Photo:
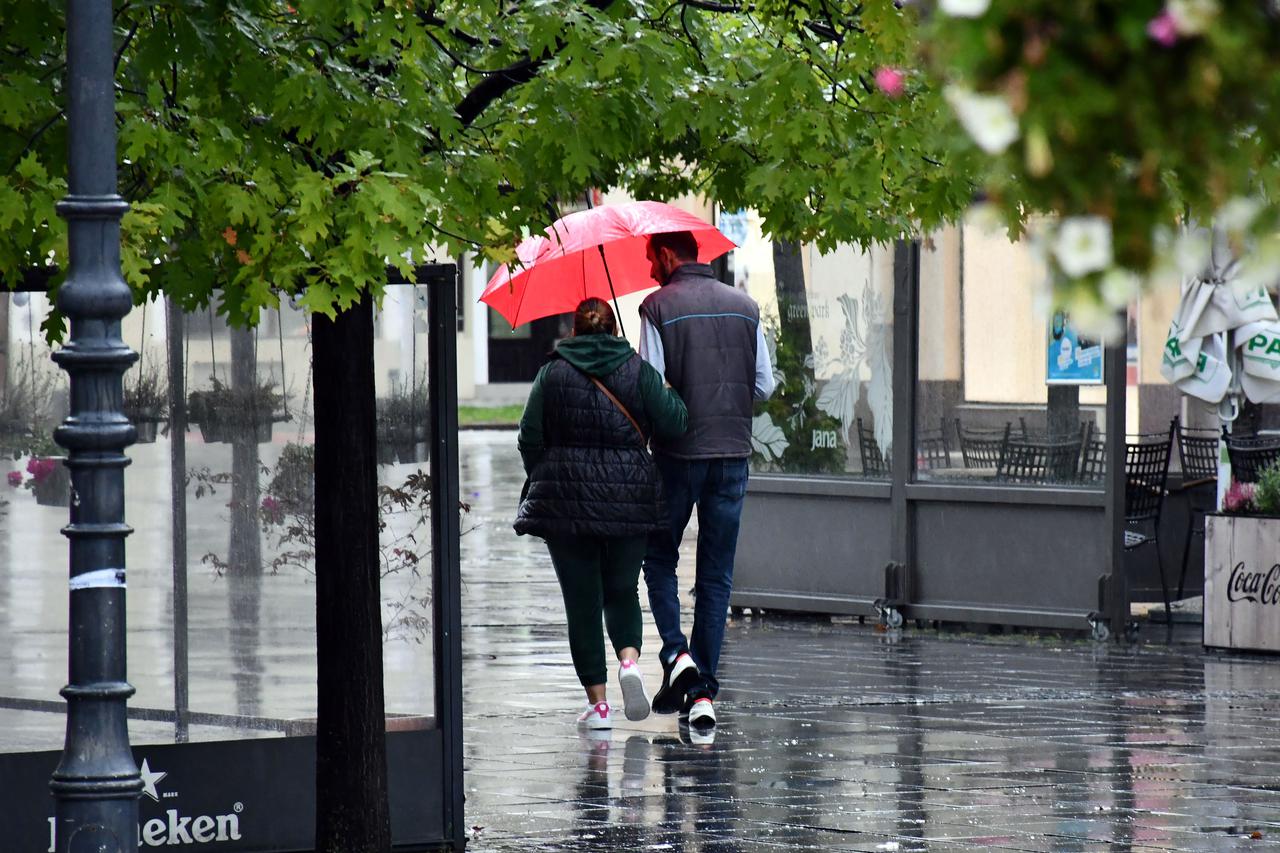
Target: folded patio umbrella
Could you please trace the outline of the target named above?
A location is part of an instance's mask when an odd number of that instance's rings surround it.
[[[1280,318],[1267,290],[1260,286],[1244,287],[1234,282],[1240,265],[1220,231],[1215,233],[1210,260],[1203,273],[1184,282],[1182,297],[1167,337],[1160,371],[1166,380],[1185,393],[1210,403],[1219,403],[1241,393],[1254,402],[1280,401]]]

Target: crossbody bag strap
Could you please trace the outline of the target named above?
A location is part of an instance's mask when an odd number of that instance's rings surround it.
[[[630,422],[640,436],[643,443],[647,446],[648,442],[648,438],[636,420],[621,401],[596,377],[583,372],[606,396]]]

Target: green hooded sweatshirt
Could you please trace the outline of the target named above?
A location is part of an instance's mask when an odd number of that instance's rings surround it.
[[[557,344],[556,351],[559,356],[588,375],[605,377],[621,366],[636,353],[625,338],[603,334],[593,334],[565,338]],[[639,391],[645,414],[651,420],[656,435],[667,440],[680,437],[687,429],[688,414],[684,402],[674,390],[666,386],[663,378],[649,363],[642,363],[639,379]],[[545,365],[536,376],[520,422],[518,444],[526,473],[530,472],[544,449],[543,426],[543,397],[542,386],[548,369]]]

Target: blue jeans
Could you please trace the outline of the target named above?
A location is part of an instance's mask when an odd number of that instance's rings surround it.
[[[720,685],[715,675],[724,634],[742,506],[748,478],[747,459],[682,460],[655,453],[655,460],[662,475],[670,529],[651,534],[643,567],[651,610],[663,644],[660,658],[665,661],[687,646],[703,677],[707,690],[714,699]],[[695,505],[698,510],[699,531],[697,546],[694,617],[690,642],[681,630],[679,593],[676,569],[679,558],[679,546]]]

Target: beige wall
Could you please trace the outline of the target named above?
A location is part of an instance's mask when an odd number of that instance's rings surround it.
[[[1011,243],[1003,233],[987,234],[977,227],[963,227],[964,371],[966,401],[1017,404],[1047,404],[1045,343],[1049,318],[1037,303],[1036,294],[1047,274],[1042,263],[1036,259],[1025,241]],[[1082,386],[1080,399],[1083,404],[1104,404],[1106,397],[1103,386]]]
[[[962,243],[960,231],[956,228],[945,228],[926,238],[920,254],[919,330],[921,342],[918,357],[918,374],[921,381],[955,381],[961,379],[962,313],[961,261]]]

